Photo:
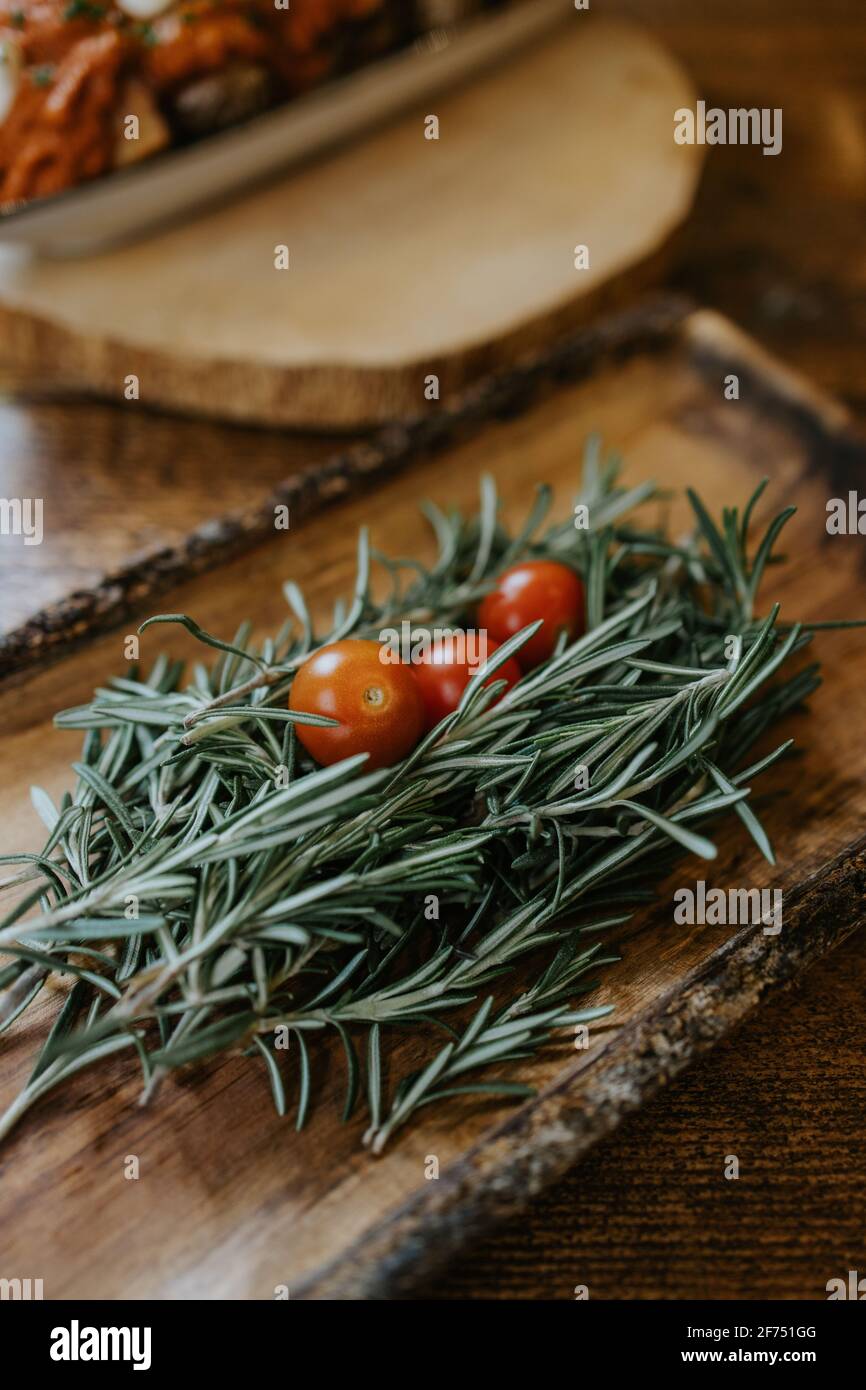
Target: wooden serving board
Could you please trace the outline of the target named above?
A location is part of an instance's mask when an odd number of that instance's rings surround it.
[[[404,1294],[489,1223],[518,1208],[688,1062],[727,1033],[761,1000],[851,932],[864,916],[866,637],[848,629],[819,638],[826,684],[785,726],[803,750],[800,760],[777,767],[762,783],[762,817],[778,849],[778,868],[769,870],[735,821],[718,836],[719,860],[679,868],[676,883],[703,876],[711,886],[780,886],[785,892],[784,929],[776,938],[749,929],[673,925],[670,884],[616,938],[624,959],[606,971],[590,1002],[613,1002],[616,1013],[592,1029],[590,1049],[578,1053],[567,1035],[521,1073],[538,1087],[538,1097],[514,1109],[462,1100],[423,1111],[379,1159],[361,1148],[362,1118],[340,1125],[340,1062],[335,1052],[316,1076],[318,1102],[305,1132],[274,1115],[262,1070],[238,1057],[188,1072],[166,1086],[153,1108],[139,1109],[136,1064],[125,1058],[84,1073],[33,1111],[0,1150],[0,1267],[5,1275],[44,1277],[46,1298],[272,1298],[280,1285],[294,1297],[391,1297]],[[713,508],[744,500],[765,471],[772,477],[762,515],[792,500],[799,509],[787,535],[788,563],[771,571],[762,607],[779,598],[785,617],[817,620],[866,615],[862,537],[827,537],[825,504],[862,478],[866,450],[842,411],[775,366],[714,314],[680,314],[586,374],[572,343],[463,401],[462,429],[443,452],[397,471],[373,493],[355,494],[249,553],[171,590],[158,607],[192,614],[208,629],[230,635],[247,614],[266,630],[283,620],[280,582],[289,576],[304,586],[318,608],[351,587],[356,527],[369,523],[376,546],[424,555],[432,548],[417,505],[424,496],[470,508],[484,470],[496,475],[510,517],[523,514],[536,481],[555,484],[559,514],[568,514],[584,437],[595,430],[625,454],[629,481],[653,477],[674,490],[694,484]],[[121,666],[122,628],[0,689],[0,757],[5,772],[0,850],[38,847],[42,839],[27,796],[31,781],[59,794],[79,739],[50,729],[54,709],[88,698],[94,685]],[[4,1102],[22,1081],[56,1001],[47,990],[5,1043],[0,1082]],[[147,633],[146,657],[163,647],[190,654],[186,635],[158,628]],[[689,521],[678,496],[659,504],[676,531]],[[400,1071],[424,1053],[415,1034],[401,1046]],[[722,381],[730,371],[739,376],[740,400],[725,400]],[[124,1178],[124,1159],[140,1159],[139,1181]],[[430,1155],[439,1158],[440,1178],[424,1179]],[[753,1058],[754,1086],[761,1087],[761,1057]]]
[[[690,209],[701,162],[701,148],[674,144],[673,112],[694,100],[690,81],[663,48],[635,25],[595,20],[564,0],[562,25],[512,63],[437,97],[369,140],[226,207],[124,249],[74,262],[31,261],[12,248],[0,254],[0,328],[4,357],[33,373],[123,401],[129,375],[138,377],[141,403],[239,420],[318,427],[347,427],[389,419],[424,407],[426,377],[438,375],[440,399],[482,370],[510,361],[658,274],[673,234]],[[425,139],[425,116],[439,119],[439,139]],[[589,268],[575,268],[576,246],[588,247]],[[275,269],[276,247],[288,247],[288,269]]]

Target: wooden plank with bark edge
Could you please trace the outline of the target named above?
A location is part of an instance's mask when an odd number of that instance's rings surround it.
[[[60,656],[143,609],[171,586],[242,553],[274,535],[274,507],[287,506],[294,524],[409,465],[449,447],[490,422],[526,407],[531,399],[555,389],[564,380],[578,380],[598,370],[604,362],[665,349],[689,309],[686,300],[663,294],[611,315],[522,359],[517,366],[483,378],[450,400],[439,402],[405,420],[392,422],[367,440],[340,449],[332,436],[329,452],[323,436],[315,436],[316,448],[310,449],[311,436],[268,437],[289,471],[270,492],[258,473],[243,463],[247,481],[246,506],[215,517],[211,514],[177,538],[149,520],[146,526],[157,531],[161,545],[143,552],[137,542],[142,530],[142,507],[132,498],[111,511],[112,555],[118,552],[114,535],[134,553],[120,568],[112,568],[94,585],[77,587],[0,635],[0,680]],[[200,517],[203,503],[195,484],[187,498],[184,477],[171,475],[170,483],[177,511]],[[91,544],[97,552],[106,545],[104,517],[96,515],[90,525]],[[170,450],[176,421],[161,422],[153,448]],[[200,442],[201,448],[215,447],[215,439],[207,434]],[[275,463],[268,457],[264,476],[274,475]]]
[[[246,1060],[233,1058],[178,1076],[146,1111],[137,1107],[138,1078],[128,1059],[87,1071],[35,1108],[0,1151],[0,1221],[4,1266],[40,1274],[48,1297],[270,1298],[281,1284],[295,1297],[381,1297],[404,1293],[489,1221],[516,1208],[762,999],[856,928],[864,908],[864,758],[857,735],[866,717],[863,633],[848,630],[819,638],[826,679],[806,714],[790,715],[783,728],[803,749],[802,758],[769,773],[761,788],[761,815],[779,851],[778,870],[768,870],[735,820],[718,833],[719,859],[712,865],[687,861],[660,891],[657,907],[638,914],[616,937],[623,960],[604,971],[592,1002],[615,1002],[616,1014],[592,1030],[589,1052],[577,1054],[567,1035],[521,1071],[540,1091],[516,1110],[465,1101],[426,1109],[377,1160],[360,1147],[363,1119],[340,1125],[341,1061],[336,1049],[316,1063],[316,1107],[302,1134],[273,1114],[265,1076]],[[588,379],[537,397],[517,415],[491,422],[441,456],[392,477],[373,495],[350,497],[293,532],[172,591],[160,608],[191,613],[209,629],[228,633],[250,612],[264,630],[282,618],[279,581],[289,575],[309,589],[317,609],[351,584],[356,525],[369,521],[377,546],[430,554],[430,542],[416,508],[421,497],[470,506],[483,470],[495,473],[510,518],[524,512],[534,481],[554,482],[560,514],[567,514],[583,438],[594,429],[625,453],[629,480],[654,476],[671,489],[695,484],[713,508],[744,498],[764,469],[773,477],[762,515],[793,499],[800,508],[787,539],[788,564],[770,572],[762,607],[778,597],[786,617],[825,619],[866,614],[861,537],[826,537],[825,500],[863,464],[864,448],[835,409],[789,376],[781,377],[713,315],[689,316],[658,352],[611,361]],[[5,771],[2,848],[36,847],[41,837],[26,797],[31,780],[56,793],[68,783],[67,762],[77,752],[78,736],[49,730],[52,709],[88,697],[94,684],[121,664],[121,634],[103,635],[59,663],[0,691],[0,753]],[[712,886],[751,885],[784,889],[786,926],[776,939],[745,929],[672,925],[671,891],[701,876]],[[38,1011],[19,1023],[6,1047],[1,1086],[9,1094],[24,1075],[55,1002],[45,990]],[[413,1034],[388,1068],[388,1084],[430,1048]],[[148,635],[146,657],[161,647],[192,653],[187,637],[164,628]],[[689,522],[679,496],[661,505],[676,532]],[[740,367],[740,401],[724,400],[722,378]],[[141,1160],[141,1179],[126,1181],[122,1161],[131,1153]],[[439,1182],[424,1181],[425,1159],[440,1159]]]
[[[418,411],[427,375],[437,374],[442,397],[481,373],[510,362],[658,278],[692,201],[702,160],[702,149],[673,143],[673,111],[693,101],[691,83],[664,48],[637,26],[581,14],[563,1],[563,27],[502,68],[435,99],[441,138],[424,139],[424,108],[343,153],[217,211],[128,247],[76,262],[23,261],[17,249],[0,254],[0,325],[5,355],[22,368],[122,401],[128,374],[138,375],[142,402],[220,418],[305,427],[354,427]],[[288,245],[290,269],[275,270],[274,251]],[[575,246],[589,247],[589,268],[575,269]]]

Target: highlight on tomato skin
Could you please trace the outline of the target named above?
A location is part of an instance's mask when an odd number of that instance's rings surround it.
[[[404,664],[383,662],[379,642],[360,639],[344,639],[319,649],[297,670],[289,695],[288,707],[291,711],[317,714],[338,720],[340,727],[320,727],[298,724],[294,728],[301,744],[316,762],[326,767],[358,753],[368,753],[367,769],[371,770],[394,765],[414,749],[424,730],[425,712],[421,694],[411,669]]]
[[[482,600],[478,610],[478,622],[496,642],[502,643],[536,620],[543,619],[543,625],[516,654],[516,659],[524,672],[547,660],[553,652],[561,632],[565,631],[571,641],[585,632],[585,592],[582,580],[569,566],[555,561],[529,560],[512,566],[500,575],[493,591]]]
[[[423,699],[426,713],[426,729],[432,729],[447,715],[457,708],[466,687],[479,668],[470,662],[465,634],[453,631],[447,638],[436,640],[424,650],[421,658],[412,668]],[[508,690],[520,680],[522,673],[516,661],[511,657],[484,682],[485,687],[505,678]],[[487,638],[486,651],[488,659],[499,648],[500,643]]]

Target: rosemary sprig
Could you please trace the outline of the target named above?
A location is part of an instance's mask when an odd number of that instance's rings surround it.
[[[790,747],[790,740],[744,771],[752,744],[818,684],[817,667],[783,670],[810,638],[808,630],[755,616],[758,588],[790,509],[775,519],[752,553],[748,534],[760,487],[741,514],[726,510],[718,527],[694,493],[695,534],[678,542],[624,518],[655,493],[650,483],[626,492],[594,439],[587,447],[579,506],[588,508],[588,531],[568,520],[542,530],[551,494],[540,487],[524,527],[512,536],[501,523],[495,485],[486,478],[477,517],[424,506],[439,547],[433,566],[372,553],[362,533],[354,594],[319,633],[296,585],[284,586],[290,617],[279,633],[255,646],[247,622],[230,642],[206,633],[186,614],[160,615],[143,624],[178,622],[220,655],[185,678],[180,664],[159,656],[147,677],[136,669],[96,691],[92,702],[57,716],[58,726],[85,731],[74,791],[57,807],[37,788],[32,799],[49,832],[42,854],[5,856],[14,869],[2,883],[20,898],[0,922],[0,1028],[28,1008],[50,974],[68,974],[73,984],[26,1087],[0,1121],[3,1136],[33,1102],[83,1066],[128,1046],[138,1053],[147,1099],[170,1070],[227,1050],[241,1050],[264,1065],[277,1109],[302,1125],[313,1110],[319,1051],[336,1034],[347,1064],[346,1119],[364,1095],[369,1118],[365,1139],[377,1153],[421,1106],[458,1094],[525,1096],[527,1088],[499,1076],[502,1065],[533,1054],[558,1030],[597,1019],[607,1010],[573,1008],[598,968],[617,958],[586,938],[626,921],[618,909],[640,900],[676,854],[716,855],[706,826],[732,808],[771,864],[773,847],[748,799],[754,779]],[[374,636],[406,619],[413,631],[464,623],[501,570],[526,555],[563,559],[583,573],[587,587],[587,632],[491,704],[503,687],[483,684],[532,634],[529,628],[503,646],[470,684],[459,707],[398,767],[367,773],[359,756],[327,769],[314,768],[295,740],[295,722],[326,722],[286,709],[293,673],[315,647],[343,636]],[[382,1052],[407,1027],[450,1035],[420,1069],[383,1094]],[[390,575],[390,593],[374,602],[369,579],[375,561]],[[536,962],[535,984],[520,990],[514,970],[527,956]]]

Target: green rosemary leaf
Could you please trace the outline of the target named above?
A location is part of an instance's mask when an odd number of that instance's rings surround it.
[[[0,996],[0,1032],[7,1030],[26,1009],[41,990],[49,969],[37,962],[18,971]],[[33,960],[24,950],[15,953],[22,961]]]
[[[241,723],[268,721],[308,724],[315,727],[338,727],[338,721],[325,716],[265,706],[235,705],[225,705],[220,708],[219,716],[205,711],[197,711],[187,719],[187,727],[209,721],[209,732],[213,732],[213,723],[227,721],[234,717],[236,722]]]
[[[316,995],[306,1004],[306,1010],[312,1010],[321,1006],[324,1002],[340,992],[366,957],[367,951],[366,945],[362,950],[352,956],[343,969]]]
[[[164,614],[153,616],[145,620],[139,627],[138,632],[142,633],[149,627],[155,624],[173,623],[183,626],[199,641],[209,646],[252,662],[261,668],[265,664],[262,659],[233,644],[224,641],[206,632],[189,616],[182,614]]]
[[[747,592],[746,582],[739,565],[738,558],[731,550],[729,545],[725,542],[700,499],[693,489],[689,488],[686,494],[698,520],[699,524],[722,574],[726,579],[732,592],[742,601],[746,598]]]
[[[155,932],[167,924],[166,917],[153,914],[144,914],[133,920],[106,918],[84,917],[29,930],[26,938],[31,941],[64,941],[72,939],[77,943],[89,940],[119,940]]]
[[[467,581],[470,586],[475,586],[488,570],[491,552],[497,524],[498,499],[494,481],[489,475],[484,474],[481,481],[481,506],[478,526],[479,540],[476,556]]]
[[[85,981],[78,979],[68,994],[58,1015],[54,1022],[28,1081],[30,1086],[44,1070],[57,1050],[58,1043],[72,1030],[90,996],[90,992]]]
[[[788,521],[796,512],[796,507],[790,506],[782,511],[770,524],[761,542],[752,566],[748,587],[748,594],[750,603],[754,603],[763,576],[764,570],[772,552],[773,547],[781,531]]]
[[[299,1056],[300,1086],[296,1122],[296,1130],[300,1131],[305,1125],[309,1109],[311,1093],[311,1076],[309,1052],[301,1029],[296,1028],[292,1031],[297,1040]]]
[[[756,488],[744,509],[739,538],[739,545],[741,553],[745,554],[747,550],[750,522],[754,509],[768,485],[769,479],[764,477]]]
[[[170,1046],[159,1049],[153,1053],[152,1060],[155,1065],[163,1067],[176,1067],[207,1056],[236,1044],[248,1034],[255,1020],[255,1016],[247,1011],[218,1020],[212,1024]]]
[[[360,1086],[360,1066],[354,1044],[345,1027],[337,1020],[332,1020],[340,1038],[344,1049],[347,1066],[347,1088],[342,1117],[343,1123],[349,1122],[356,1104]]]
[[[479,1009],[475,1017],[465,1031],[463,1037],[459,1042],[457,1052],[463,1051],[471,1046],[478,1035],[484,1028],[493,1006],[493,996],[488,996]]]
[[[739,802],[734,805],[735,811],[747,829],[766,860],[773,866],[776,862],[774,853],[768,836],[754,811],[744,802]],[[735,792],[734,784],[712,763],[707,760],[707,768],[716,784],[724,792]]]
[[[89,787],[122,826],[132,840],[137,839],[137,830],[129,816],[126,807],[109,782],[94,768],[81,763],[72,763],[72,769]]]
[[[476,1095],[502,1098],[527,1099],[534,1097],[537,1093],[534,1087],[521,1083],[501,1081],[499,1082],[480,1082],[453,1087],[446,1087],[432,1091],[425,1098],[423,1104],[429,1104],[440,1100],[463,1095]]]
[[[273,1053],[257,1035],[254,1042],[262,1056],[268,1071],[275,1108],[279,1116],[285,1116],[287,1107],[285,1091],[280,1071]]]
[[[370,1028],[368,1034],[367,1059],[367,1072],[368,1106],[371,1119],[369,1132],[375,1132],[380,1125],[382,1112],[381,1093],[382,1084],[380,1042],[380,1025],[376,1021]]]
[[[794,739],[787,739],[779,747],[756,763],[735,775],[732,780],[736,784],[753,780],[757,776],[789,752],[794,744]]]
[[[60,814],[55,807],[53,802],[49,796],[43,789],[33,786],[30,792],[32,804],[49,831],[53,830],[60,818]]]

